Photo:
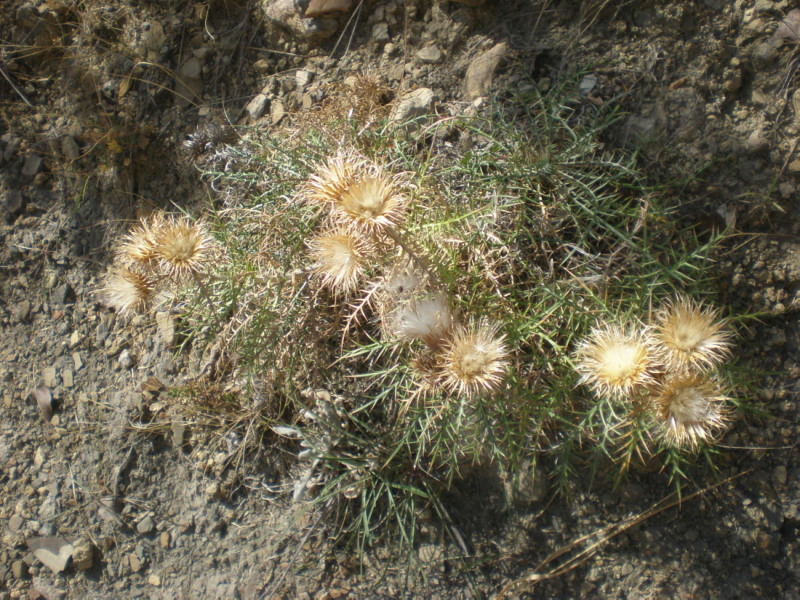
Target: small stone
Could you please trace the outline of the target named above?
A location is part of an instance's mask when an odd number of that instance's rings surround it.
[[[22,208],[23,202],[23,196],[19,190],[9,190],[2,202],[2,210],[8,215],[13,215]]]
[[[158,575],[154,574],[150,574],[148,577],[148,583],[153,586],[157,587],[161,585],[161,579]]]
[[[273,125],[278,125],[285,115],[285,110],[283,105],[281,101],[277,101],[272,104],[271,109],[271,121]]]
[[[22,174],[28,177],[33,177],[40,171],[43,161],[42,157],[37,154],[29,154],[26,158],[22,168]]]
[[[65,136],[61,141],[61,146],[62,152],[68,159],[73,160],[77,160],[80,156],[80,149],[75,139],[71,136]]]
[[[155,524],[151,516],[147,516],[137,524],[137,531],[141,534],[148,534],[152,532],[155,528]]]
[[[120,354],[118,361],[121,366],[126,369],[130,369],[134,366],[135,362],[128,349],[124,349]]]
[[[378,23],[373,26],[371,34],[372,40],[379,43],[388,42],[390,39],[388,25],[387,23]]]
[[[253,63],[253,68],[257,73],[262,74],[268,73],[272,70],[273,66],[271,62],[265,59],[259,59]]]
[[[307,18],[314,18],[333,13],[348,13],[352,5],[353,0],[311,0],[309,3],[304,16]]]
[[[49,367],[44,369],[42,373],[44,385],[51,388],[55,387],[57,384],[57,380],[56,369],[53,367]]]
[[[73,331],[70,337],[69,344],[70,348],[74,348],[79,344],[81,340],[81,336],[77,330]]]
[[[57,574],[66,569],[73,552],[73,546],[61,537],[41,537],[32,539],[27,542],[28,546],[39,561],[49,568],[52,572]]]
[[[424,63],[431,64],[436,64],[442,61],[443,55],[437,46],[432,45],[421,48],[416,54],[417,58]]]
[[[9,528],[12,533],[17,533],[21,529],[24,524],[24,519],[19,515],[15,514],[10,518],[9,523]]]
[[[775,468],[774,473],[774,477],[777,484],[782,486],[786,484],[787,478],[787,471],[786,466],[780,465]]]
[[[763,67],[767,66],[775,60],[779,54],[779,50],[783,43],[782,39],[778,37],[770,37],[756,48],[754,55],[754,59],[758,66]]]
[[[76,298],[75,290],[67,283],[66,283],[54,289],[52,297],[53,302],[58,306],[64,306],[74,302]]]
[[[73,362],[74,368],[76,372],[81,370],[83,368],[84,364],[81,357],[80,353],[76,352],[75,351],[72,355]]]
[[[73,382],[73,373],[71,369],[65,368],[62,372],[62,380],[64,387],[68,388],[72,388],[74,383]]]
[[[12,564],[11,571],[12,569],[12,574],[15,579],[20,580],[27,578],[28,574],[28,568],[26,563],[22,560],[15,560]]]
[[[176,447],[180,447],[184,445],[185,441],[186,425],[183,423],[178,422],[174,422],[171,427],[173,438],[173,443]]]
[[[261,117],[265,111],[269,103],[269,100],[265,94],[258,94],[245,106],[245,111],[249,116],[251,120],[255,120]]]
[[[800,173],[800,159],[796,159],[792,161],[791,161],[788,166],[788,170],[793,173]]]
[[[162,549],[169,549],[170,545],[170,533],[165,531],[160,534],[159,539],[159,543]]]
[[[129,554],[128,557],[128,562],[132,572],[137,573],[142,569],[142,561],[134,554]]]
[[[33,462],[35,466],[40,467],[44,463],[46,459],[46,454],[41,446],[35,450]]]
[[[313,72],[303,69],[301,69],[295,74],[295,78],[297,89],[302,92],[311,82],[313,78]]]
[[[174,321],[168,312],[164,311],[160,311],[156,313],[156,321],[160,340],[165,347],[171,347],[174,342],[175,329],[174,325]]]
[[[64,600],[66,597],[66,591],[57,588],[43,578],[38,577],[34,577],[32,582],[33,584],[33,588],[30,593],[35,594],[35,596],[29,596],[29,600],[38,600],[42,599],[47,600]]]
[[[85,541],[75,545],[72,557],[72,565],[78,570],[86,570],[92,567],[93,563],[94,553],[93,545]]]

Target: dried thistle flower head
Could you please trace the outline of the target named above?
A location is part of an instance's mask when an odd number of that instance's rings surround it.
[[[334,220],[349,229],[369,234],[381,233],[398,225],[403,217],[407,199],[398,191],[397,178],[386,174],[380,167],[357,155],[352,151],[345,151],[333,158],[312,175],[306,185],[304,196],[312,201],[330,205]]]
[[[437,345],[447,336],[453,325],[454,320],[448,300],[444,293],[435,293],[424,297],[406,302],[400,306],[389,316],[391,333],[402,340],[411,340],[420,339],[432,345]]]
[[[116,252],[118,262],[126,265],[147,269],[151,269],[158,264],[158,256],[156,248],[160,231],[167,222],[163,213],[159,211],[140,221],[125,237]]]
[[[727,398],[720,392],[719,387],[711,378],[697,374],[684,374],[667,379],[660,387],[656,399],[656,405],[663,420],[664,436],[668,443],[679,446],[696,448],[699,442],[712,440],[718,432],[725,428],[729,418],[725,405]]]
[[[577,363],[576,367],[581,376],[580,383],[587,385],[599,395],[619,398],[626,397],[654,383],[653,372],[655,367],[653,350],[647,331],[642,329],[624,329],[615,325],[607,325],[595,328],[579,347],[576,354]]]
[[[441,381],[443,386],[452,393],[462,394],[471,397],[494,391],[499,387],[508,366],[508,353],[503,336],[498,334],[498,326],[485,321],[473,322],[466,326],[457,326],[444,346],[440,357]]]
[[[305,196],[311,200],[320,203],[335,203],[359,177],[359,173],[364,171],[365,167],[363,161],[350,152],[344,152],[329,160],[327,164],[320,167],[309,179],[305,187]]]
[[[212,245],[212,241],[203,224],[182,217],[169,219],[157,230],[155,250],[160,265],[164,272],[173,277],[179,277],[198,272],[209,258]]]
[[[662,359],[668,369],[677,370],[691,369],[696,371],[712,368],[731,354],[731,333],[723,321],[719,320],[716,309],[707,308],[685,297],[679,297],[668,304],[658,313],[655,337],[662,355]]]
[[[357,178],[337,199],[334,205],[335,218],[344,225],[356,230],[368,233],[382,233],[394,228],[402,221],[406,199],[400,194],[391,178],[382,173],[374,173]]]
[[[360,276],[363,272],[364,260],[367,249],[364,244],[351,235],[339,232],[319,236],[310,242],[310,254],[315,263],[314,271],[322,280],[322,284],[335,292],[348,292],[356,288]]]
[[[107,278],[101,292],[102,299],[108,306],[115,309],[119,314],[124,315],[142,311],[149,305],[155,290],[155,283],[150,277],[131,270],[126,267],[120,267],[111,272]]]

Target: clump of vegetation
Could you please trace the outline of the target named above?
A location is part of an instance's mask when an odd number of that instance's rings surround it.
[[[532,85],[481,115],[409,131],[362,107],[357,116],[321,111],[317,118],[332,124],[275,138],[259,130],[243,131],[242,141],[223,150],[225,169],[204,166],[203,174],[220,193],[218,206],[201,223],[157,214],[133,229],[119,250],[120,269],[108,285],[110,303],[125,313],[140,309],[164,281],[182,281],[176,292],[188,338],[216,343],[234,364],[237,376],[267,398],[271,430],[295,445],[305,466],[294,496],[311,498],[341,517],[336,535],[353,534],[362,546],[390,522],[412,543],[419,509],[427,504],[447,516],[439,495],[472,464],[490,464],[511,477],[520,464],[543,463],[559,490],[569,492],[575,472],[599,467],[619,477],[635,463],[662,460],[674,482],[683,481],[685,465],[714,441],[730,420],[733,405],[722,390],[731,379],[732,332],[705,298],[712,276],[710,257],[719,238],[704,242],[669,216],[669,210],[638,177],[635,158],[605,146],[603,136],[616,117],[584,100],[573,80],[542,94]],[[661,303],[653,319],[640,317]]]

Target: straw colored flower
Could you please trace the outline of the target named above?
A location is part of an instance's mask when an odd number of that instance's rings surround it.
[[[402,220],[405,203],[405,198],[400,194],[391,178],[380,172],[362,176],[355,181],[339,196],[334,204],[334,215],[337,221],[350,228],[367,233],[381,233],[396,227]]]
[[[179,277],[198,272],[209,257],[212,241],[202,223],[193,222],[185,218],[172,218],[164,223],[157,231],[155,247],[155,252],[162,269],[170,276]]]
[[[664,436],[668,443],[678,446],[688,446],[695,449],[700,441],[711,441],[717,433],[725,428],[730,416],[725,408],[726,399],[715,382],[706,376],[695,374],[684,374],[670,378],[664,382],[657,393],[656,402],[664,427]]]
[[[442,293],[437,293],[404,303],[389,316],[391,333],[401,339],[408,340],[421,339],[432,345],[437,345],[447,336],[453,325],[454,320],[447,297]]]
[[[114,308],[121,316],[141,311],[146,308],[152,299],[155,288],[155,282],[145,275],[131,270],[126,267],[122,267],[113,271],[106,279],[101,295],[104,301],[109,307]]]
[[[471,397],[496,390],[501,383],[508,365],[508,352],[502,335],[498,335],[498,326],[484,321],[470,323],[468,326],[457,326],[444,346],[440,355],[441,383],[451,393],[461,394]]]
[[[620,398],[629,396],[654,383],[653,372],[655,367],[653,350],[646,331],[641,329],[624,329],[615,325],[606,325],[594,329],[576,351],[577,369],[581,376],[580,383],[587,385],[599,395]]]
[[[116,252],[118,261],[127,266],[151,269],[158,264],[158,256],[156,248],[160,231],[167,222],[162,212],[156,212],[146,218],[141,220],[139,224],[131,229],[118,247]]]
[[[724,322],[718,319],[717,310],[705,307],[685,297],[680,297],[670,303],[658,314],[655,335],[663,360],[668,369],[677,370],[691,369],[696,371],[712,368],[731,354],[731,333]]]
[[[322,280],[322,284],[328,287],[335,292],[347,292],[353,290],[357,285],[363,270],[366,248],[354,237],[345,233],[333,233],[316,237],[310,244],[310,255],[315,262],[314,271]]]
[[[306,185],[305,196],[311,200],[320,203],[336,203],[339,199],[359,177],[359,173],[365,170],[364,162],[352,154],[345,152],[329,160],[328,163],[319,168],[317,172],[312,175]]]

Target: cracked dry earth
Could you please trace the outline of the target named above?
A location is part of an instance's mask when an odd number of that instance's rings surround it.
[[[97,301],[96,289],[110,262],[109,244],[144,207],[199,204],[208,195],[182,151],[182,141],[205,122],[226,122],[274,130],[276,134],[322,102],[328,85],[369,71],[387,88],[396,119],[427,111],[444,117],[482,110],[528,77],[544,88],[561,74],[581,70],[587,106],[612,103],[625,113],[609,145],[640,144],[644,168],[654,179],[692,172],[682,191],[685,219],[727,219],[736,234],[719,264],[723,300],[736,309],[763,313],[742,335],[743,359],[763,373],[752,401],[765,416],[738,421],[722,445],[722,477],[735,479],[629,527],[584,562],[559,576],[511,588],[507,598],[796,598],[800,568],[800,464],[795,448],[798,432],[800,267],[798,211],[800,102],[798,14],[788,0],[517,1],[467,0],[432,3],[425,0],[313,3],[312,19],[306,0],[117,2],[56,0],[2,1],[0,5],[0,380],[3,404],[0,425],[0,598],[489,598],[573,540],[646,511],[670,491],[662,473],[636,473],[616,490],[576,482],[575,498],[556,501],[540,476],[522,505],[508,507],[496,472],[478,470],[459,482],[445,500],[471,558],[467,567],[437,525],[423,523],[415,570],[385,547],[372,548],[362,560],[330,545],[316,515],[291,502],[292,460],[262,447],[249,456],[246,471],[232,480],[229,459],[241,441],[230,435],[206,447],[206,432],[169,388],[185,386],[207,367],[214,353],[178,353],[174,313],[123,320]]]

